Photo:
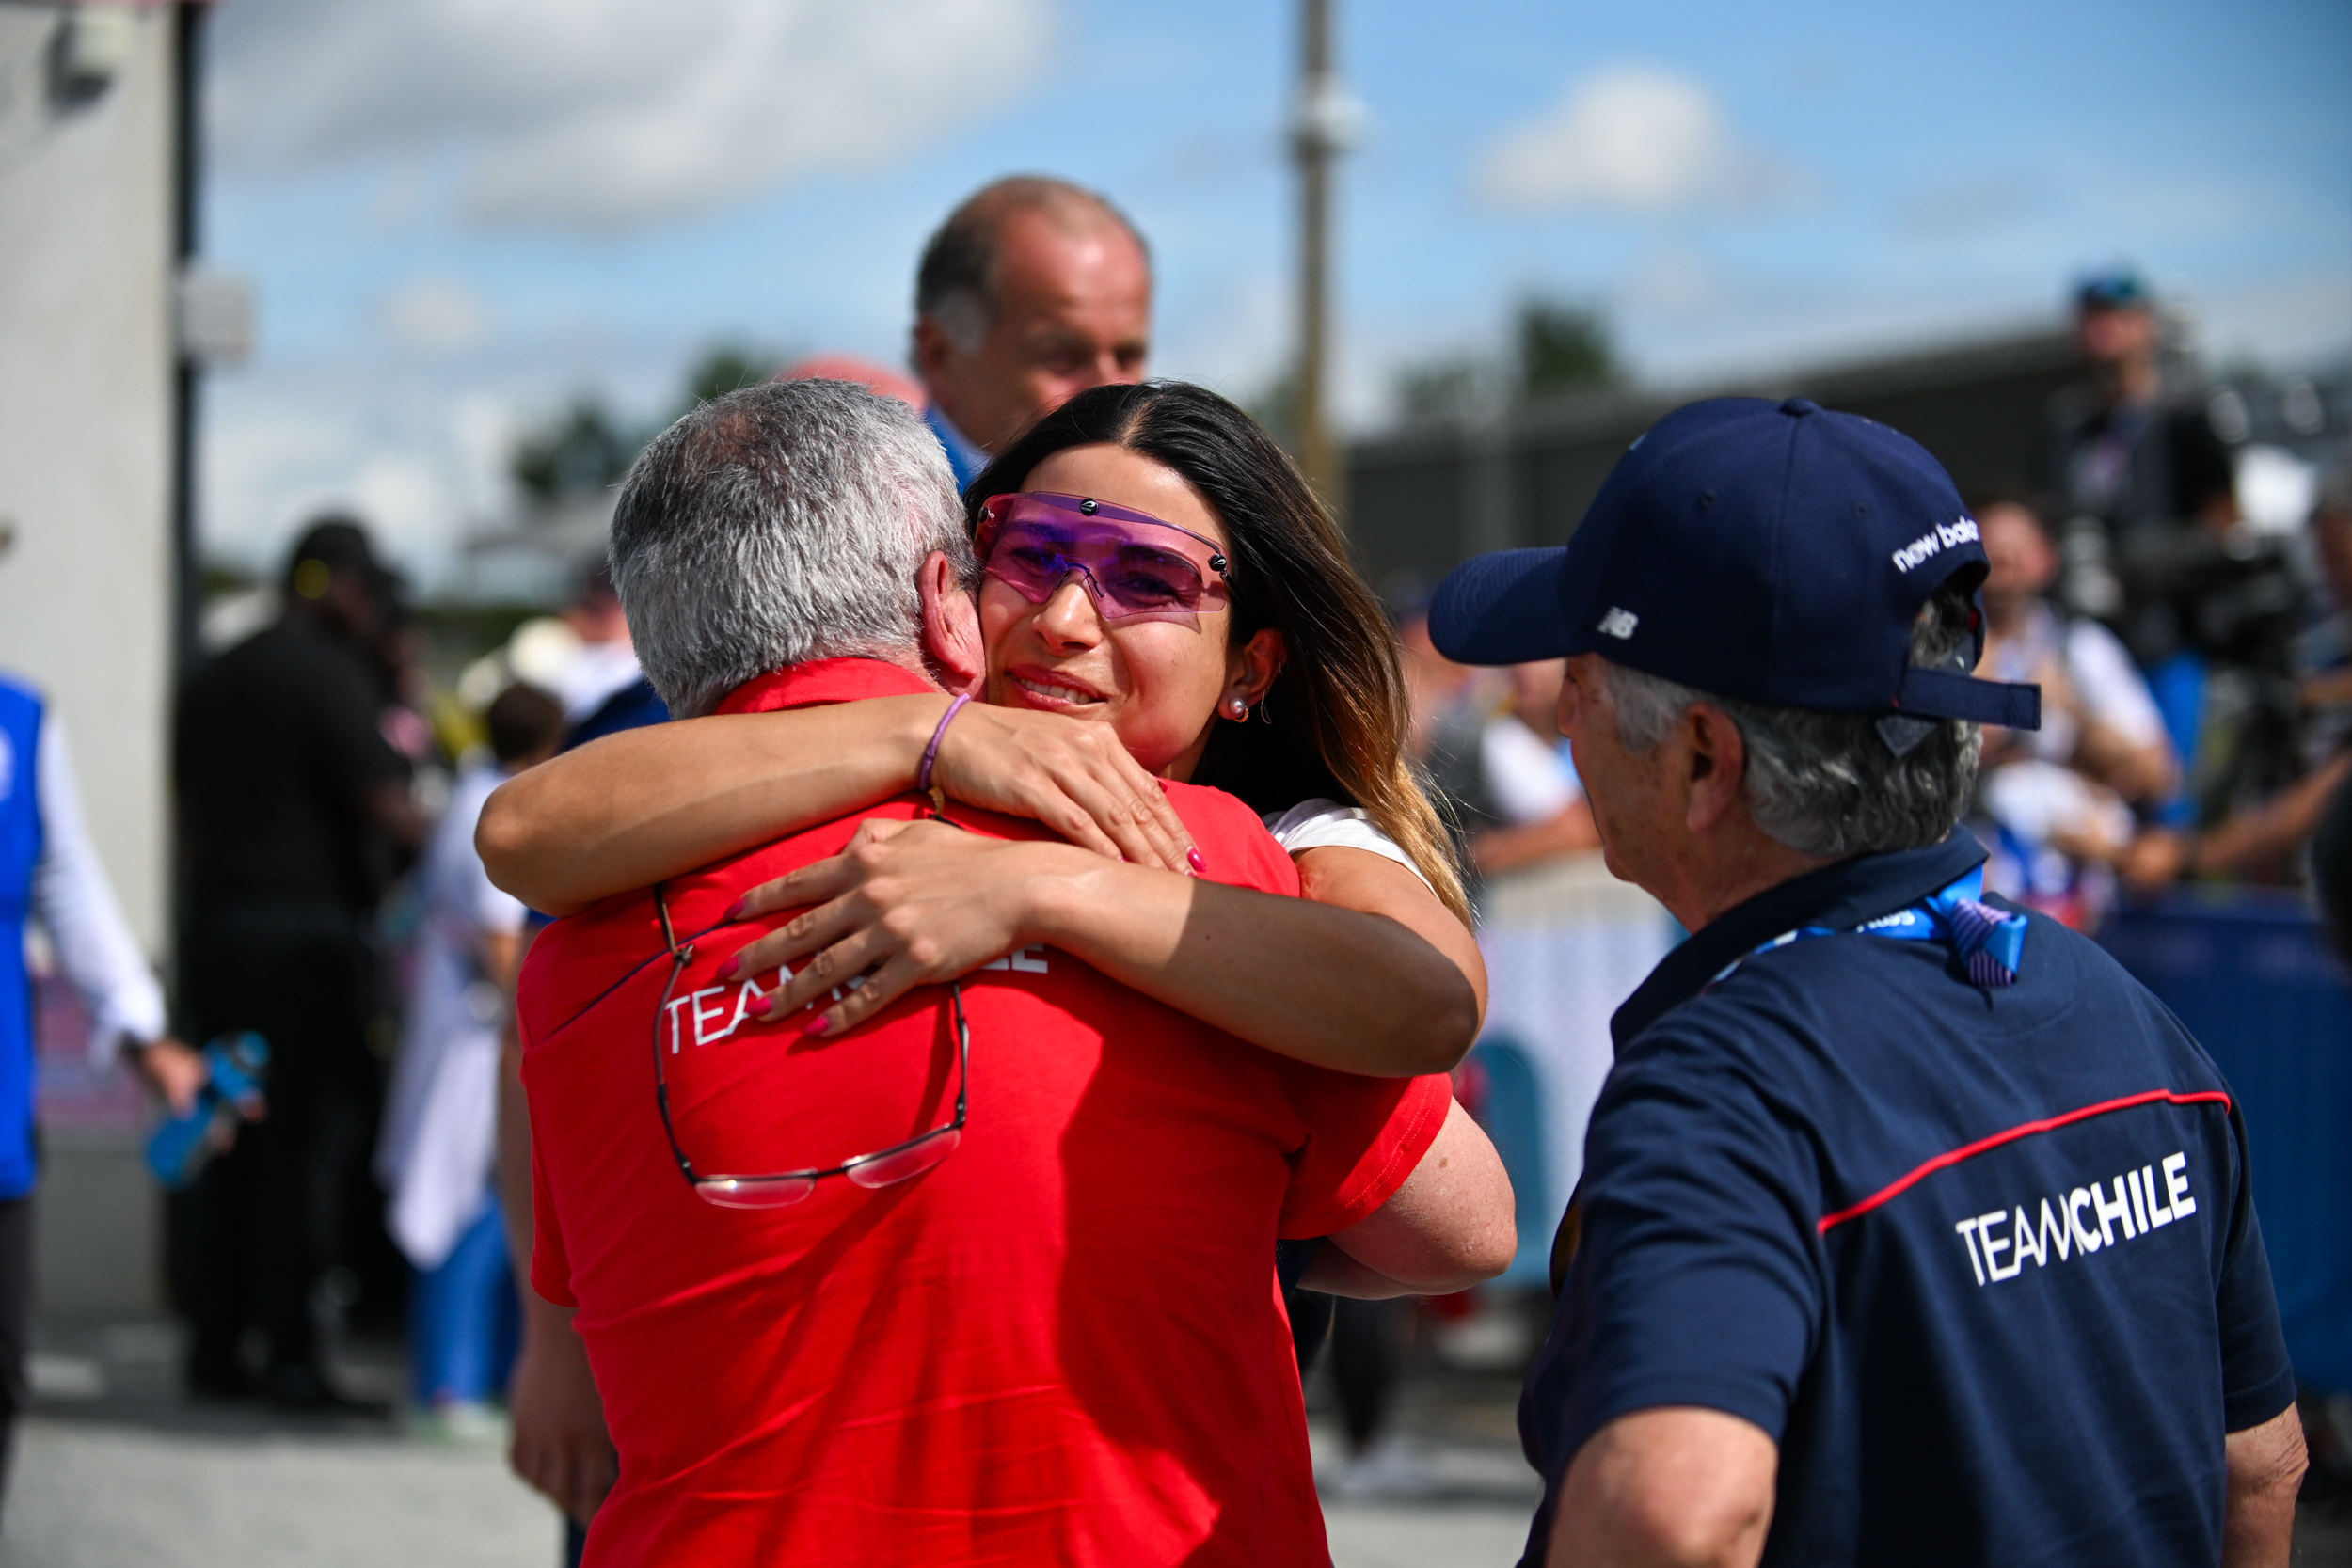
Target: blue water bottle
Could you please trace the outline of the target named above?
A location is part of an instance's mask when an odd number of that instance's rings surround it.
[[[239,1117],[241,1103],[261,1097],[270,1053],[263,1038],[253,1031],[240,1031],[215,1038],[202,1051],[209,1072],[188,1115],[168,1118],[155,1129],[148,1144],[147,1161],[155,1176],[168,1190],[187,1188],[225,1140],[225,1134]]]

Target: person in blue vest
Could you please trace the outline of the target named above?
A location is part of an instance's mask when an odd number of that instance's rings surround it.
[[[992,182],[957,207],[926,245],[917,274],[912,360],[930,400],[923,417],[943,443],[959,488],[969,483],[990,457],[1035,420],[1089,387],[1143,381],[1149,350],[1152,276],[1148,249],[1132,224],[1106,198],[1057,180],[1020,175]]]
[[[201,1056],[168,1035],[163,996],[117,901],[87,832],[62,727],[34,688],[0,672],[0,1486],[5,1484],[16,1418],[24,1404],[26,1338],[33,1283],[33,1196],[38,1171],[33,988],[25,958],[26,928],[37,922],[48,935],[60,974],[77,995],[92,1023],[91,1056],[102,1064],[121,1053],[178,1115],[191,1110],[207,1073]]]
[[[2294,1385],[2249,1185],[2246,1132],[2228,1084],[2169,1013],[2087,939],[1980,893],[1982,848],[1955,828],[1972,785],[1982,723],[2038,724],[2039,692],[1977,679],[1985,560],[1975,524],[1934,459],[1893,430],[1808,403],[1738,399],[1694,404],[1666,416],[1620,459],[1566,547],[1483,556],[1450,575],[1432,608],[1435,645],[1453,659],[1493,665],[1567,656],[1561,715],[1612,870],[1654,894],[1691,932],[1614,1016],[1615,1061],[1591,1119],[1583,1178],[1553,1251],[1559,1307],[1519,1406],[1523,1447],[1546,1483],[1524,1563],[2284,1564],[2304,1455]]]

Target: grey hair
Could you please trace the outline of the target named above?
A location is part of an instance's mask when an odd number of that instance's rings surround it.
[[[938,440],[907,404],[843,381],[800,380],[752,387],[699,405],[654,439],[633,464],[620,491],[608,546],[613,577],[640,662],[675,716],[708,713],[732,689],[764,673],[815,658],[865,656],[906,661],[923,652],[918,571],[930,550],[945,552],[959,580],[969,585],[977,576],[956,487]]]
[[[1127,216],[1104,196],[1059,180],[1040,176],[1011,176],[993,182],[960,204],[929,240],[917,269],[915,317],[933,321],[962,353],[975,351],[997,319],[996,267],[999,238],[1006,221],[1023,212],[1043,212],[1068,230],[1106,221],[1126,232],[1149,261],[1149,246]]]
[[[1741,733],[1747,753],[1743,795],[1759,827],[1775,841],[1801,853],[1830,858],[1916,847],[1942,841],[1958,822],[1973,792],[1981,745],[1981,727],[1974,722],[1938,721],[1920,742],[1899,756],[1879,734],[1876,716],[1767,705],[1708,694],[1643,672],[1603,661],[1608,697],[1621,742],[1635,752],[1649,753],[1693,704],[1705,702],[1725,710]],[[1948,583],[1923,607],[1914,624],[1910,662],[1919,666],[1944,666],[1971,634],[1972,593]]]

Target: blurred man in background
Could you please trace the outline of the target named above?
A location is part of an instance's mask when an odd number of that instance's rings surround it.
[[[577,592],[560,618],[577,639],[580,646],[552,680],[551,690],[562,705],[564,747],[581,744],[596,736],[667,719],[667,710],[640,670],[608,563],[599,556],[581,565]]]
[[[372,923],[381,893],[421,844],[424,825],[409,791],[409,762],[383,735],[382,638],[397,616],[399,579],[379,562],[362,528],[346,517],[327,517],[306,531],[288,561],[281,619],[199,670],[181,694],[173,755],[183,863],[182,1003],[194,1038],[250,1028],[269,1044],[269,1114],[174,1200],[175,1291],[191,1322],[186,1383],[199,1397],[231,1398],[256,1391],[291,1409],[353,1408],[325,1374],[312,1314],[311,1289],[335,1254],[346,1185],[363,1167],[373,1130],[378,1069],[367,1036],[378,1012],[379,967]],[[241,1358],[241,1339],[251,1325],[268,1340],[257,1385]]]
[[[396,1066],[375,1163],[389,1196],[389,1229],[412,1267],[409,1347],[415,1398],[434,1429],[450,1438],[468,1439],[495,1430],[485,1402],[503,1391],[518,1328],[512,1271],[494,1181],[501,1035],[524,941],[525,907],[491,884],[472,841],[484,802],[501,781],[551,755],[564,731],[564,707],[548,692],[518,682],[501,693],[485,712],[491,755],[463,767],[419,870],[420,927],[401,1053]]]
[[[993,452],[1034,420],[1089,387],[1143,380],[1149,349],[1152,277],[1148,248],[1130,222],[1103,197],[1057,180],[1022,175],[998,181],[964,200],[928,243],[917,272],[913,361],[930,400],[924,418],[944,443],[959,487],[968,483]]]
[[[2096,620],[2069,614],[2045,595],[2058,570],[2058,550],[2030,505],[2010,498],[1990,496],[1973,506],[1990,569],[1981,590],[1986,617],[1983,667],[1999,680],[2040,685],[2043,692],[2042,725],[2038,732],[1987,728],[1979,787],[1988,850],[1987,885],[2079,928],[2090,929],[2112,898],[2113,879],[2107,868],[2129,848],[2137,831],[2136,810],[2152,809],[2169,797],[2179,779],[2171,747],[2147,683],[2113,633]]]
[[[2227,448],[2189,388],[2166,385],[2163,329],[2145,281],[2126,267],[2082,278],[2074,294],[2076,336],[2089,373],[2085,381],[2058,394],[2048,409],[2043,484],[2065,503],[2063,598],[2071,610],[2117,624],[2142,666],[2153,666],[2179,649],[2184,638],[2175,603],[2185,552],[2193,555],[2199,529],[2216,537],[2236,520],[2233,467]]]

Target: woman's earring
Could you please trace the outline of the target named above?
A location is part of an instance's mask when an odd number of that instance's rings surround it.
[[[1228,705],[1231,716],[1237,721],[1246,718],[1248,706],[1244,700],[1237,697],[1230,700]]]
[[[1256,707],[1256,715],[1261,721],[1271,724],[1270,708],[1270,697],[1261,699]]]

